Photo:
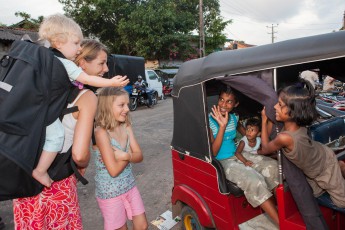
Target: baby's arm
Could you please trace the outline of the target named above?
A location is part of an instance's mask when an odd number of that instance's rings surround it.
[[[103,77],[89,75],[84,72],[81,72],[79,76],[77,77],[77,81],[78,81],[84,84],[96,87],[112,87],[110,86],[117,87],[122,87],[126,86],[129,82],[129,80],[127,78],[127,76],[122,76],[118,75],[110,79],[102,78]]]
[[[242,152],[245,146],[245,144],[243,140],[241,140],[236,150],[235,155],[244,165],[248,166],[252,166],[253,164],[253,162],[246,159],[242,154]]]

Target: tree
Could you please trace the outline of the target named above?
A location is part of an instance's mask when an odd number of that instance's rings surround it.
[[[15,16],[17,17],[21,17],[23,20],[20,22],[12,25],[11,27],[16,27],[20,26],[22,28],[27,29],[31,29],[38,30],[39,26],[43,20],[43,16],[39,16],[37,19],[31,18],[31,15],[25,12],[21,12],[17,11],[19,12],[15,12]]]
[[[15,12],[15,16],[18,17],[24,18],[22,19],[24,20],[29,20],[31,17],[31,15],[25,12],[21,12],[17,11],[19,12]]]
[[[137,7],[140,0],[58,0],[65,6],[63,8],[67,15],[73,18],[81,27],[84,33],[87,37],[94,38],[96,37],[102,41],[110,50],[112,52],[120,54],[126,54],[127,52],[126,48],[121,43],[121,39],[118,32],[118,24],[121,19],[128,19],[128,15]]]
[[[199,0],[89,0],[58,0],[64,5],[64,9],[67,15],[73,18],[82,28],[85,35],[89,37],[98,37],[113,53],[144,56],[147,59],[162,59],[175,58],[188,59],[193,57],[197,52],[196,47],[192,45],[194,37],[192,35],[198,31],[199,25],[198,6]],[[204,10],[206,38],[206,45],[210,47],[210,50],[225,43],[225,37],[221,32],[230,21],[223,21],[220,16],[219,5],[219,0],[204,0]]]
[[[212,53],[214,50],[218,49],[220,45],[224,45],[226,41],[226,37],[222,32],[228,24],[233,22],[231,20],[227,21],[223,21],[223,19],[216,10],[212,9],[211,9],[208,14],[206,18],[205,23],[206,50],[206,54]]]

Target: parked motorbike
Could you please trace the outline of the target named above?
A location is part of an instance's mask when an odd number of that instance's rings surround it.
[[[157,92],[154,90],[147,87],[146,85],[140,86],[133,85],[132,94],[131,92],[130,99],[129,108],[131,111],[135,111],[136,110],[138,105],[145,105],[150,108],[157,104],[157,97],[153,95],[157,95]]]

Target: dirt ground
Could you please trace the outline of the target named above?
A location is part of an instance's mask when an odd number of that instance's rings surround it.
[[[170,201],[173,182],[171,155],[170,145],[173,131],[173,116],[172,99],[168,98],[165,100],[160,100],[156,106],[152,109],[145,107],[140,107],[135,111],[131,113],[134,130],[135,134],[144,154],[144,161],[133,166],[137,184],[143,199],[146,211],[147,219],[149,223],[149,229],[158,229],[150,223],[167,210],[171,210],[171,205]],[[84,228],[86,230],[103,230],[103,220],[94,195],[95,188],[94,177],[94,167],[92,158],[85,177],[89,180],[89,184],[85,186],[79,183],[78,186],[78,191]],[[12,206],[11,201],[0,202],[0,215],[6,225],[5,230],[14,229],[13,221]],[[173,229],[180,229],[180,225],[176,225]]]

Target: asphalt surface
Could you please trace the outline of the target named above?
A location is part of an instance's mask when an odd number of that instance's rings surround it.
[[[132,121],[135,135],[143,151],[144,157],[144,161],[138,164],[134,164],[133,168],[137,184],[145,205],[147,219],[149,223],[149,229],[158,229],[150,223],[167,210],[171,210],[171,204],[170,200],[173,181],[171,155],[170,143],[171,143],[173,128],[173,115],[172,100],[170,97],[165,100],[160,100],[156,106],[151,109],[144,106],[138,107],[136,111],[131,112]],[[85,186],[78,182],[78,191],[84,229],[87,230],[103,230],[103,220],[94,195],[95,188],[94,177],[95,169],[92,158],[85,177],[89,180],[89,184]],[[0,215],[6,225],[5,230],[14,229],[12,207],[12,201],[0,202]],[[177,224],[173,229],[181,229]]]

